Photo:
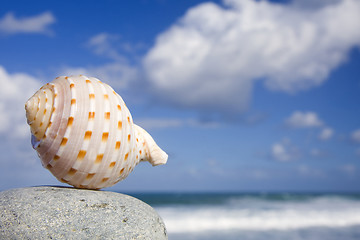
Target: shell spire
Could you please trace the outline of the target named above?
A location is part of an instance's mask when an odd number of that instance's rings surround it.
[[[27,122],[30,126],[31,132],[38,142],[45,136],[45,132],[48,127],[53,109],[54,93],[51,85],[46,84],[38,91],[26,102],[25,106],[26,112]]]

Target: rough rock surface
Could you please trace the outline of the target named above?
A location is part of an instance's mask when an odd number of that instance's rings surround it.
[[[155,240],[167,239],[167,235],[165,226],[162,220],[152,207],[141,201],[130,196],[118,193],[104,191],[82,190],[73,188],[59,187],[33,187],[16,189],[0,192],[0,239],[127,239],[157,239]]]

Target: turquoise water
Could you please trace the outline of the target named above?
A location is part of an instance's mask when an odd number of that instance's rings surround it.
[[[145,194],[129,194],[144,201],[156,209],[166,224],[170,240],[187,239],[205,240],[220,239],[233,239],[256,240],[264,239],[309,240],[321,239],[332,240],[360,240],[360,194],[304,194],[282,193],[271,194],[219,193],[188,194],[172,193],[147,193]]]

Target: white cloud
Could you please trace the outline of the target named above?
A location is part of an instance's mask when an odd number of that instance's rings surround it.
[[[109,62],[98,66],[66,66],[59,69],[58,75],[76,75],[81,74],[98,78],[110,85],[115,89],[118,90],[130,89],[129,85],[132,84],[136,87],[139,79],[139,71],[138,67],[129,63],[129,59],[122,54],[124,52],[129,52],[136,51],[137,48],[140,48],[140,44],[132,45],[122,42],[119,35],[107,33],[100,33],[90,38],[85,44],[94,54],[109,59]],[[135,89],[139,95],[144,89]]]
[[[292,2],[295,7],[305,8],[310,10],[313,9],[317,9],[323,7],[327,5],[336,4],[337,4],[342,0],[293,0]]]
[[[351,133],[351,139],[355,142],[360,143],[360,129],[358,129],[354,131]]]
[[[95,53],[96,55],[108,58],[112,60],[119,61],[127,61],[130,57],[137,58],[138,51],[142,51],[145,47],[143,43],[134,43],[126,42],[122,35],[103,32],[93,36],[87,41],[85,45]],[[129,54],[126,56],[124,55]]]
[[[355,165],[351,164],[346,164],[342,166],[341,165],[340,170],[341,170],[346,173],[346,174],[350,176],[354,175],[357,169]]]
[[[312,112],[307,112],[295,111],[289,118],[285,120],[286,125],[290,127],[297,128],[301,128],[318,127],[323,125],[323,123],[318,117],[316,113]]]
[[[314,157],[320,158],[321,157],[328,157],[329,155],[329,153],[327,151],[315,148],[314,148],[310,151],[310,155]]]
[[[284,146],[285,145],[279,144],[281,143],[277,143],[272,146],[272,155],[274,158],[275,159],[279,161],[288,161],[292,158],[291,157],[288,153]]]
[[[114,43],[119,41],[120,37],[120,36],[112,34],[106,33],[101,33],[96,35],[89,39],[88,43],[87,41],[87,46],[91,48],[94,52],[94,53],[98,55],[107,57],[114,60],[123,60],[124,58],[122,57],[114,46]]]
[[[135,119],[134,122],[143,128],[148,130],[149,129],[159,129],[168,128],[189,127],[196,127],[211,128],[215,128],[220,126],[220,124],[216,122],[202,122],[198,120],[192,119],[188,119],[168,118],[142,118],[138,119]]]
[[[145,129],[150,129],[169,128],[180,127],[184,125],[184,122],[180,119],[168,119],[148,118],[144,118],[142,119],[137,119],[135,122],[135,123]]]
[[[358,157],[360,157],[360,148],[357,148],[355,151],[355,155]]]
[[[326,128],[322,129],[322,130],[319,135],[319,139],[324,140],[328,140],[333,136],[334,132],[335,131],[331,128]]]
[[[307,8],[300,4],[275,4],[265,1],[224,0],[225,7],[212,3],[204,3],[192,8],[176,23],[157,37],[156,42],[144,58],[144,70],[155,94],[165,101],[179,106],[216,112],[222,112],[241,113],[246,109],[250,100],[254,81],[258,79],[265,79],[266,86],[270,89],[284,91],[290,93],[318,86],[324,82],[331,71],[345,61],[350,48],[360,45],[360,10],[360,2],[356,0],[332,1],[328,4],[318,4],[315,9]]]
[[[76,75],[81,74],[89,76],[95,77],[105,82],[117,90],[124,89],[128,88],[129,84],[138,78],[138,70],[135,68],[124,62],[115,62],[117,61],[109,63],[99,66],[73,67],[64,67],[60,69],[58,75]]]
[[[282,142],[273,144],[271,150],[270,156],[275,160],[282,162],[286,162],[294,160],[298,158],[299,157],[299,153],[298,149],[294,146],[293,146],[289,140],[283,140]]]
[[[36,33],[51,34],[51,29],[50,31],[49,26],[55,22],[55,18],[51,12],[45,12],[41,14],[35,16],[23,18],[16,18],[13,13],[9,12],[0,20],[0,31],[7,34],[26,33]]]
[[[4,138],[24,137],[29,135],[29,129],[26,123],[25,112],[24,107],[26,100],[34,94],[41,86],[41,82],[29,75],[21,73],[10,74],[6,71],[4,67],[0,66],[0,85],[2,86],[0,89],[0,135],[6,136]]]
[[[269,179],[270,177],[270,175],[265,171],[261,169],[256,169],[249,171],[250,177],[257,180],[262,180]]]
[[[325,174],[321,170],[315,169],[306,165],[301,165],[297,167],[297,170],[299,174],[307,177],[325,177]]]

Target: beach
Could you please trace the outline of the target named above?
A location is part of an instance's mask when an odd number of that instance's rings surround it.
[[[131,194],[154,207],[163,219],[167,228],[170,240],[185,239],[203,240],[228,239],[242,239],[249,240],[272,239],[300,240],[304,239],[351,240],[360,239],[360,194],[339,194],[289,193],[146,193],[144,194]]]

